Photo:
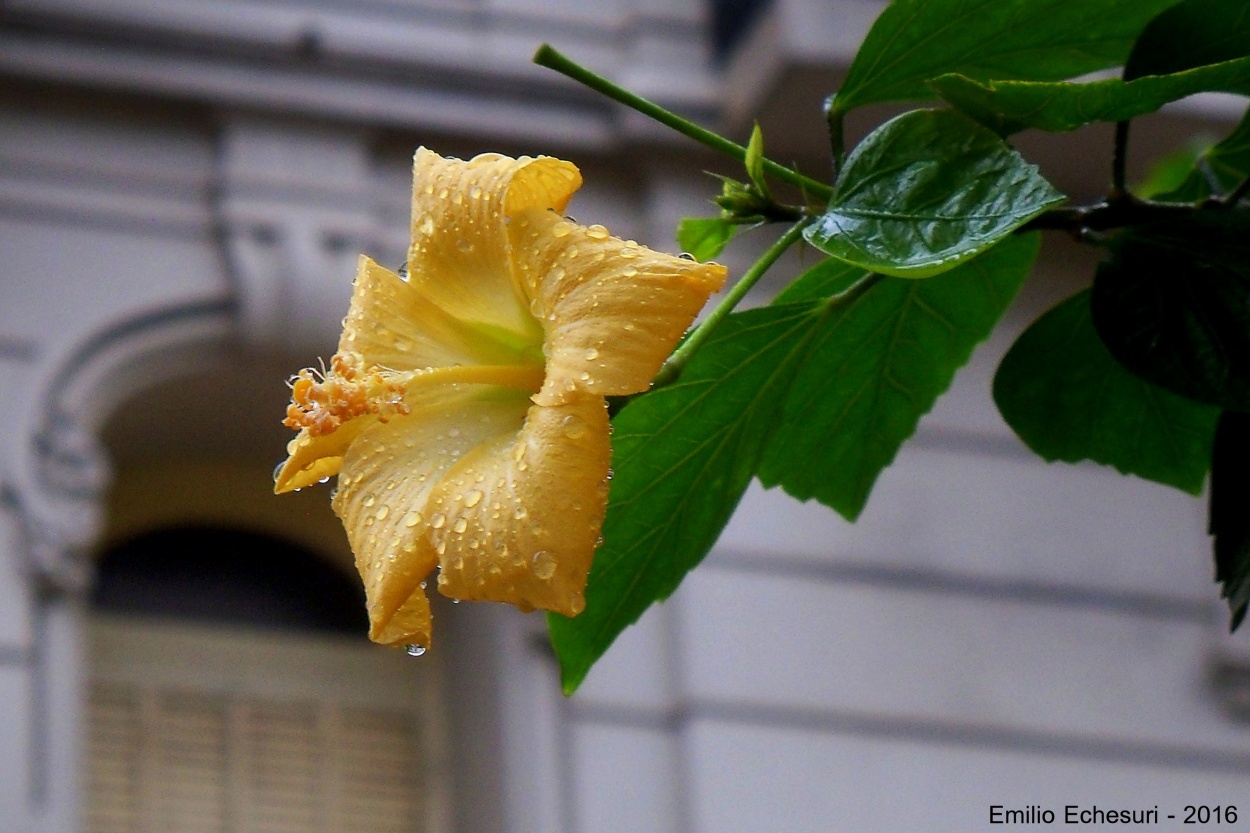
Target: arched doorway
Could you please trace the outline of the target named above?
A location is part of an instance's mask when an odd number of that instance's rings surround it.
[[[365,637],[363,597],[341,529],[320,489],[281,499],[271,494],[270,470],[282,447],[280,430],[271,430],[286,392],[277,369],[257,361],[243,371],[224,367],[194,380],[172,378],[139,392],[115,409],[100,434],[113,468],[87,621],[86,793],[83,819],[87,833],[241,833],[393,831],[443,833],[449,829],[450,786],[442,676],[437,656],[417,659],[370,644]],[[230,387],[233,416],[201,407],[202,384]]]

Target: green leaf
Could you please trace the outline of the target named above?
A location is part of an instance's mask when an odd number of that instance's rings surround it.
[[[821,313],[822,304],[800,304],[751,310],[726,317],[710,340],[693,357],[677,382],[631,401],[613,420],[613,478],[603,532],[604,542],[596,554],[586,592],[586,609],[576,618],[549,615],[549,630],[561,666],[564,691],[571,694],[620,632],[638,618],[652,602],[666,598],[712,546],[753,475],[764,443],[776,422],[783,395]]]
[[[934,90],[953,106],[1002,136],[1027,128],[1035,128],[1055,132],[1069,131],[1093,122],[1126,120],[1155,111],[1165,104],[1197,93],[1216,91],[1245,94],[1250,93],[1250,58],[1240,58],[1167,75],[1152,75],[1132,80],[1109,79],[1084,83],[1014,81],[979,81],[960,74],[942,75],[929,82]]]
[[[857,519],[880,472],[892,462],[899,448],[969,356],[974,346],[988,335],[1027,276],[1040,244],[1038,234],[1012,237],[980,257],[930,281],[913,281],[884,278],[821,323],[785,400],[782,418],[769,443],[758,473],[766,486],[779,485],[801,500],[815,498],[851,520]]]
[[[690,254],[699,262],[706,262],[714,259],[722,252],[741,226],[730,218],[718,217],[716,218],[684,218],[679,221],[676,234],[677,241],[682,250]]]
[[[868,270],[900,277],[922,278],[941,273],[973,257],[1064,198],[1025,160],[996,134],[957,114],[944,110],[915,110],[890,120],[862,141],[848,158],[838,178],[828,210],[804,232],[808,241],[825,253]]]
[[[1154,160],[1151,164],[1144,179],[1131,187],[1132,194],[1142,199],[1156,199],[1173,201],[1167,196],[1178,193],[1191,186],[1191,180],[1203,180],[1205,188],[1205,179],[1196,167],[1215,142],[1200,135],[1190,139],[1180,148]],[[1194,201],[1205,198],[1209,193],[1188,199],[1178,198],[1176,201]]]
[[[1194,202],[1229,192],[1250,174],[1250,110],[1228,137],[1199,155],[1192,169],[1180,185],[1162,194],[1158,198],[1164,200]]]
[[[854,284],[869,274],[863,269],[833,258],[827,258],[813,266],[788,285],[772,302],[773,306],[828,298],[846,291]]]
[[[1214,538],[1214,553],[1216,565],[1216,580],[1222,584],[1221,595],[1226,599],[1230,609],[1230,630],[1235,630],[1243,621],[1250,603],[1250,512],[1245,511],[1250,502],[1250,414],[1226,412],[1220,417],[1214,444],[1209,511],[1209,532]]]
[[[1219,63],[1250,55],[1250,6],[1243,0],[1184,0],[1158,14],[1144,29],[1134,45],[1123,71],[1124,79],[1129,80],[1148,75],[1166,75],[1206,65]]]
[[[1196,212],[1185,218],[1126,229],[1113,241],[1109,258],[1100,265],[1095,276],[1091,304],[1094,325],[1111,354],[1128,369],[1147,380],[1183,396],[1232,410],[1250,410],[1250,211],[1212,210]]]
[[[1031,449],[1047,461],[1075,462],[1087,459],[1195,494],[1201,493],[1208,468],[1219,410],[1177,395],[1140,379],[1117,363],[1099,339],[1090,317],[1090,290],[1084,290],[1050,310],[1023,333],[1003,359],[994,378],[993,395],[1002,416]]]
[[[745,167],[749,178],[761,195],[767,197],[769,192],[764,173],[764,151],[762,131],[757,121],[754,125],[745,154]]]
[[[941,74],[958,73],[977,80],[1001,79],[1062,80],[1123,63],[1136,37],[1150,19],[1177,0],[896,0],[885,9],[866,36],[832,105],[839,113],[867,103],[927,99],[933,95],[924,82]]]

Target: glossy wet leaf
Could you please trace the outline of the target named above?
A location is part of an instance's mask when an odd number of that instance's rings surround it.
[[[1214,551],[1217,581],[1221,583],[1221,594],[1227,601],[1230,611],[1230,629],[1235,630],[1245,617],[1250,600],[1250,513],[1245,510],[1250,504],[1250,414],[1225,412],[1220,419],[1216,435],[1212,466],[1209,520],[1209,531],[1214,539]]]
[[[1021,335],[1002,360],[994,380],[993,397],[1004,419],[1034,452],[1049,462],[1091,460],[1140,477],[1170,485],[1195,495],[1201,492],[1208,468],[1219,409],[1186,399],[1143,380],[1118,364],[1099,339],[1090,317],[1090,290],[1084,290],[1048,311]]]
[[[1167,75],[1152,75],[1131,80],[1108,79],[1084,83],[1015,81],[979,81],[961,74],[942,75],[929,82],[934,90],[953,106],[1001,135],[1006,135],[1027,128],[1059,132],[1072,130],[1093,122],[1125,120],[1156,111],[1165,104],[1200,92],[1250,93],[1250,58],[1241,58]]]
[[[1158,14],[1143,30],[1126,60],[1123,75],[1126,80],[1149,75],[1162,75],[1179,72],[1208,64],[1215,64],[1250,55],[1250,5],[1243,0],[1184,0]]]
[[[797,360],[803,355],[821,304],[799,304],[758,309],[731,315],[695,355],[677,382],[632,401],[614,419],[612,482],[602,544],[595,557],[587,588],[585,611],[575,618],[549,617],[550,636],[560,661],[564,691],[571,694],[620,632],[639,618],[651,603],[668,597],[713,545],[753,475],[765,441],[773,427]]]
[[[1061,80],[1121,64],[1129,53],[1133,41],[1151,18],[1177,0],[896,0],[883,11],[862,43],[833,106],[844,112],[856,106],[876,102],[929,99],[934,95],[924,82],[939,75],[957,73],[976,79],[1028,78],[1034,80]]]
[[[688,253],[700,262],[710,261],[718,257],[741,226],[728,218],[683,218],[679,222],[676,234],[676,240],[683,251]]]
[[[847,159],[826,212],[804,232],[809,242],[829,255],[868,270],[901,277],[924,278],[946,271],[973,257],[1064,198],[1022,156],[991,131],[949,110],[915,110],[893,119],[869,135]]]
[[[1092,296],[1093,321],[1106,347],[1121,364],[1145,379],[1181,395],[1232,410],[1250,410],[1250,211],[1206,210],[1180,220],[1137,227],[1124,231],[1114,242],[1108,259],[1097,269]]]
[[[1010,238],[977,259],[931,280],[915,281],[885,278],[821,323],[786,398],[783,417],[769,444],[758,473],[766,486],[779,485],[799,500],[816,499],[853,521],[861,512],[878,474],[892,462],[898,450],[968,358],[974,346],[988,335],[1027,276],[1039,248],[1038,234]]]

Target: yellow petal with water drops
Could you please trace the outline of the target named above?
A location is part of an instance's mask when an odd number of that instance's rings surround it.
[[[454,599],[504,601],[525,609],[540,608],[573,616],[584,607],[584,589],[605,512],[609,463],[609,423],[604,399],[590,397],[551,407],[533,404],[518,436],[500,435],[476,448],[449,471],[430,498],[429,507],[447,520],[429,539],[442,564],[438,590]]]
[[[457,365],[515,364],[521,358],[517,351],[486,337],[482,332],[455,318],[432,302],[423,292],[393,272],[364,256],[360,257],[353,295],[339,344],[339,352],[358,352],[366,366],[378,366],[396,370],[404,370]],[[530,360],[541,361],[541,356],[528,356]]]
[[[580,175],[572,164],[544,157],[513,159],[495,154],[482,155],[468,161],[446,158],[421,148],[414,157],[412,236],[408,262],[409,282],[423,295],[454,317],[490,333],[495,340],[523,347],[541,344],[541,329],[529,312],[528,303],[513,274],[508,255],[507,218],[510,213],[531,209],[562,209],[580,183]]]
[[[619,395],[644,391],[710,295],[723,285],[727,270],[718,264],[701,264],[655,251],[611,236],[602,226],[582,227],[550,212],[528,211],[516,216],[509,228],[517,267],[530,297],[532,313],[544,322],[547,377],[536,402],[556,404],[583,392],[604,395]]]
[[[449,520],[429,506],[429,498],[444,477],[470,450],[501,437],[514,437],[520,432],[529,404],[526,391],[487,385],[454,384],[438,386],[423,404],[414,404],[409,414],[373,424],[355,439],[344,457],[332,506],[343,522],[365,586],[371,638],[390,644],[416,643],[429,646],[428,604],[420,585],[438,563],[438,556],[429,540],[430,534],[444,528]]]

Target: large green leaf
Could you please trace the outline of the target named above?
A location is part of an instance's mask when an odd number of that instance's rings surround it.
[[[1214,551],[1216,566],[1216,580],[1222,584],[1221,593],[1230,607],[1230,629],[1235,630],[1245,617],[1250,600],[1250,513],[1246,510],[1250,502],[1250,414],[1226,412],[1220,418],[1214,445],[1210,497],[1209,532],[1214,538]]]
[[[1229,192],[1250,174],[1250,110],[1228,137],[1199,155],[1191,171],[1179,186],[1156,197],[1163,200],[1195,202],[1213,196],[1219,196]]]
[[[1150,19],[1177,0],[896,0],[883,11],[864,40],[832,105],[841,113],[866,103],[926,99],[933,95],[924,82],[941,74],[958,73],[976,79],[1004,79],[1061,80],[1121,64],[1136,37]]]
[[[1250,6],[1243,0],[1184,0],[1158,14],[1145,28],[1135,43],[1125,64],[1123,77],[1128,80],[1148,75],[1162,75],[1179,72],[1208,64],[1215,64],[1250,55]]]
[[[613,420],[613,478],[603,531],[604,541],[596,555],[588,583],[585,610],[575,618],[549,616],[551,639],[560,661],[564,692],[574,692],[594,663],[623,629],[635,621],[652,602],[666,598],[712,546],[754,473],[764,442],[776,422],[784,394],[824,307],[819,303],[764,308],[731,315],[722,322],[712,339],[697,352],[676,383],[633,400]]]
[[[1093,122],[1126,120],[1155,111],[1165,104],[1197,93],[1215,91],[1250,94],[1250,57],[1233,60],[1166,75],[1150,75],[1132,80],[1108,79],[1084,83],[1013,81],[980,81],[961,74],[946,74],[933,79],[930,84],[941,97],[960,110],[1001,135],[1005,135],[1027,128],[1037,128],[1049,131],[1069,131]]]
[[[829,298],[848,289],[857,282],[867,277],[868,273],[863,269],[833,258],[827,258],[811,267],[788,285],[772,302],[774,306]]]
[[[827,211],[804,232],[809,242],[829,255],[871,271],[902,277],[921,278],[944,272],[973,257],[1064,198],[1018,152],[991,131],[954,112],[943,110],[915,110],[894,118],[870,134],[849,156],[839,176]]]
[[[994,399],[1005,420],[1032,450],[1048,461],[1075,462],[1086,459],[1115,467],[1118,471],[1171,485],[1193,494],[1201,492],[1210,461],[1218,409],[1184,398],[1140,379],[1117,363],[1099,339],[1090,317],[1090,291],[1086,289],[1050,310],[1020,336],[999,365],[993,388]]]
[[[1231,410],[1250,411],[1250,212],[1212,209],[1173,221],[1129,228],[1113,241],[1109,257],[1096,270],[1091,305],[1094,324],[1105,345],[1121,364],[1145,379],[1181,395]]]
[[[760,480],[767,486],[780,485],[797,499],[817,499],[852,521],[861,513],[878,474],[892,462],[898,450],[968,358],[974,346],[988,335],[1025,279],[1039,248],[1038,234],[1012,237],[978,258],[928,282],[884,278],[849,304],[840,305],[817,329],[804,362],[786,396],[782,420],[772,436],[759,469]]]

